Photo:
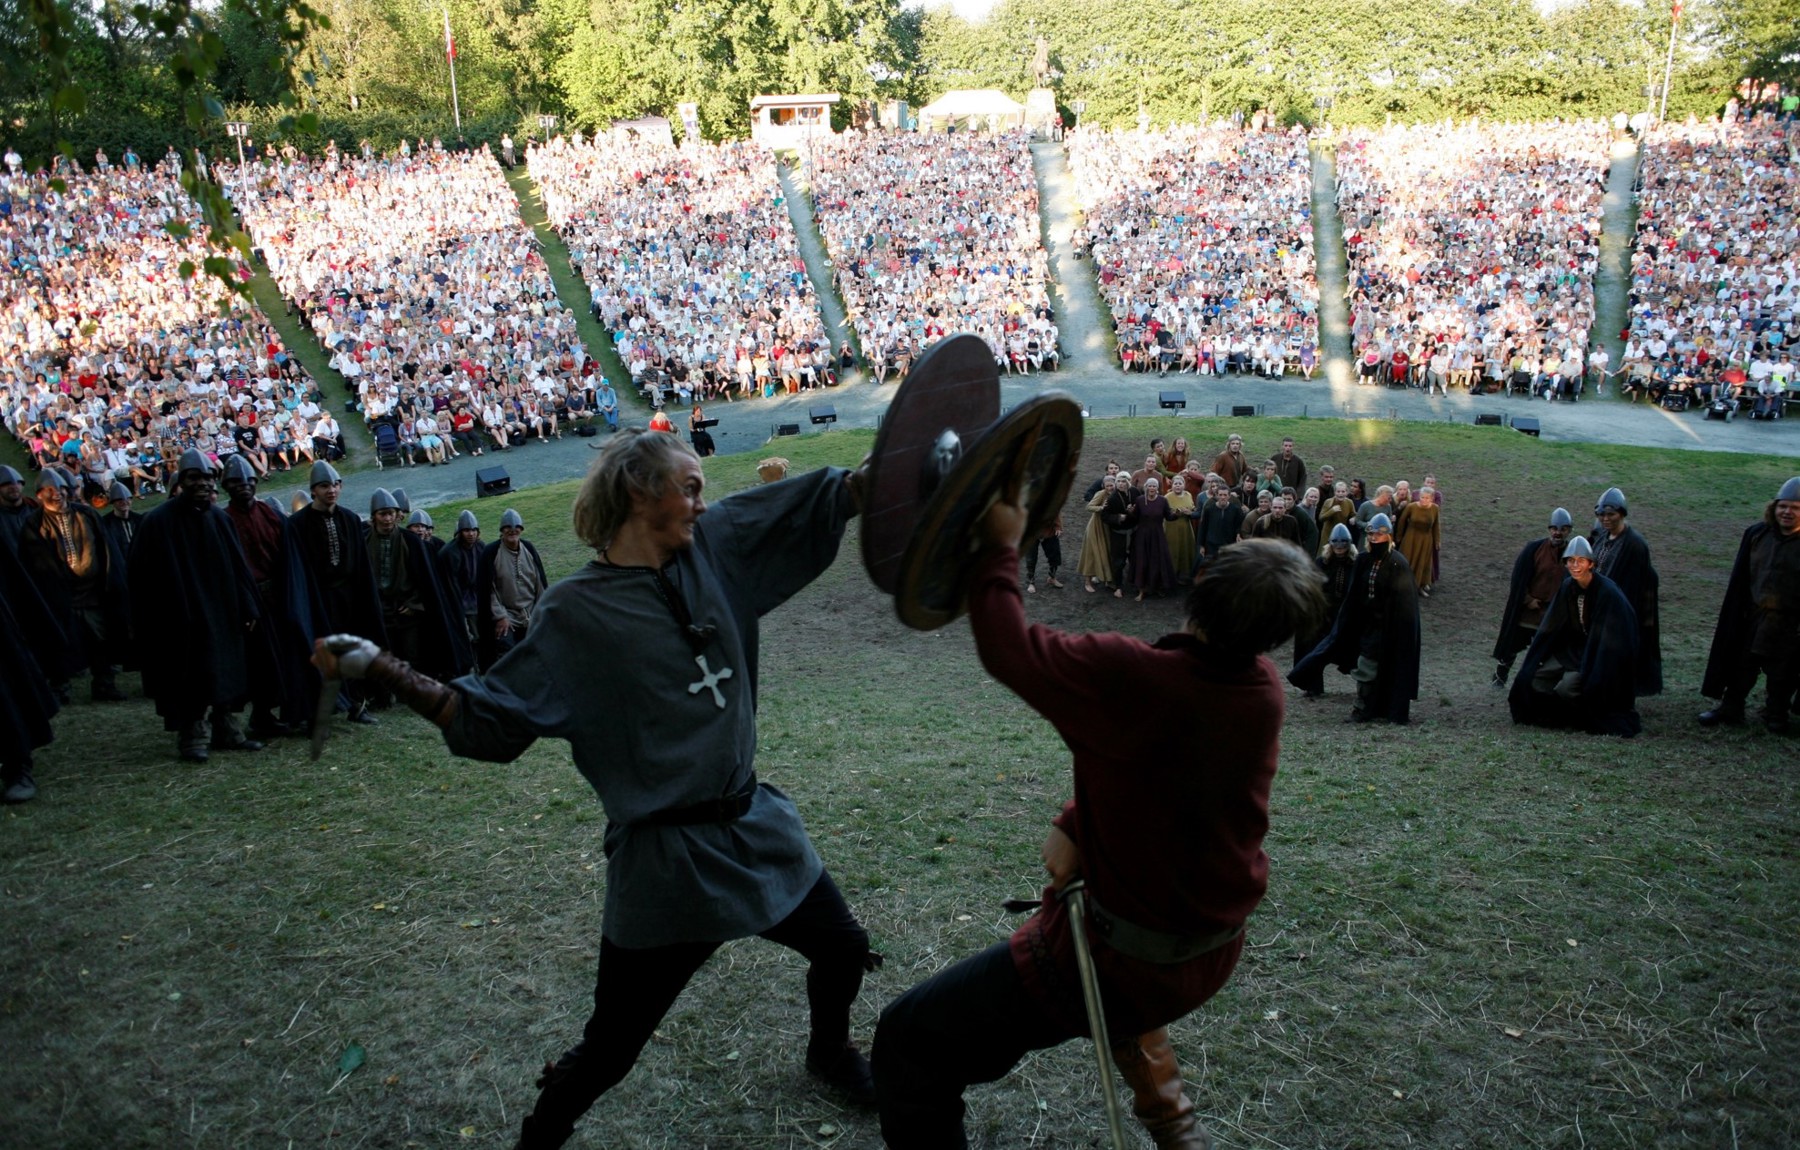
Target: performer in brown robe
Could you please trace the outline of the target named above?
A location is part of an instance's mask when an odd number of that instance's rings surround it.
[[[1432,489],[1425,488],[1398,513],[1396,545],[1408,561],[1421,596],[1429,599],[1434,579],[1435,557],[1441,538],[1440,515]]]

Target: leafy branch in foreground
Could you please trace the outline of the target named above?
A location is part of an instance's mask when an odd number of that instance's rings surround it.
[[[252,258],[249,237],[242,230],[220,180],[206,162],[199,145],[228,119],[214,83],[226,58],[226,43],[218,31],[222,19],[246,19],[275,48],[268,63],[278,68],[284,80],[278,95],[282,131],[316,130],[316,116],[302,109],[296,82],[311,87],[316,77],[299,63],[310,36],[329,28],[329,19],[303,0],[227,0],[219,10],[202,10],[191,0],[159,0],[131,6],[128,23],[109,7],[105,27],[118,65],[142,55],[161,60],[161,74],[174,84],[173,101],[187,130],[179,147],[181,187],[197,209],[208,254],[198,262],[183,260],[178,271],[185,280],[202,272],[236,296],[248,294],[248,276],[241,273]],[[60,162],[53,166],[52,189],[67,191],[61,161],[73,168],[75,152],[66,129],[69,120],[89,112],[89,83],[79,66],[83,43],[74,8],[57,0],[26,0],[25,15],[34,35],[40,83],[47,94],[48,128]],[[193,237],[195,225],[177,216],[164,227],[176,240]]]

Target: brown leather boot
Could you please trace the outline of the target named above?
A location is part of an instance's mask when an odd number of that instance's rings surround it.
[[[1194,1116],[1192,1103],[1185,1095],[1178,1061],[1170,1044],[1166,1027],[1139,1036],[1137,1040],[1118,1043],[1111,1050],[1114,1062],[1133,1094],[1133,1112],[1160,1150],[1211,1150],[1212,1140]]]

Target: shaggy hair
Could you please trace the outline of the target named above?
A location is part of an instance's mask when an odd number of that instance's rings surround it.
[[[1204,636],[1209,645],[1235,657],[1251,658],[1285,643],[1296,633],[1315,629],[1325,610],[1324,591],[1316,568],[1299,548],[1285,541],[1256,538],[1222,549],[1187,598],[1188,618]]]
[[[685,460],[698,458],[691,447],[675,434],[628,427],[610,438],[594,461],[574,501],[572,516],[574,533],[597,552],[606,548],[631,514],[635,498],[655,499],[665,495],[677,466]]]

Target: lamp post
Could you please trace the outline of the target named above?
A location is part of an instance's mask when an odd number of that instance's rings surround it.
[[[247,122],[239,120],[225,122],[225,128],[227,135],[235,140],[237,149],[239,163],[237,173],[239,186],[241,191],[245,161],[244,145],[246,140],[250,138],[251,125]]]
[[[1667,104],[1673,60],[1679,24],[1682,14],[1682,0],[1675,0],[1671,10],[1669,39],[1661,88],[1660,104],[1657,110],[1655,121],[1660,125],[1666,117]]]
[[[552,114],[540,114],[537,118],[537,123],[543,134],[543,138],[546,145],[550,141],[551,135],[558,123],[558,118]]]

